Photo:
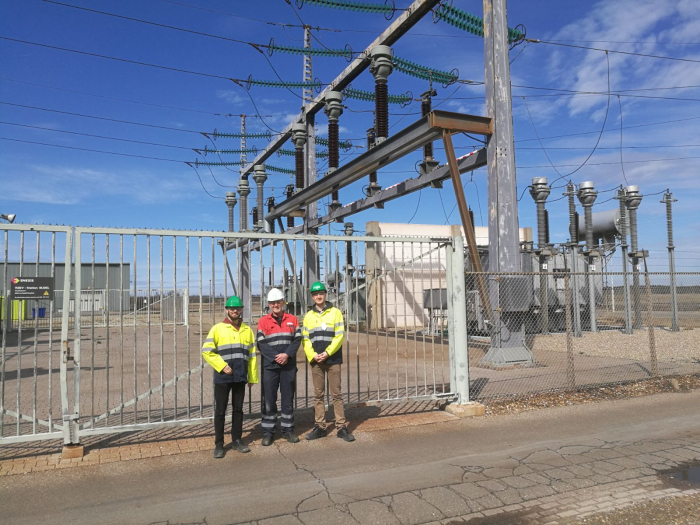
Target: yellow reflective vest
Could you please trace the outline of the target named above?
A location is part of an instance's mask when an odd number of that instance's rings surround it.
[[[325,362],[329,364],[337,364],[342,363],[342,344],[344,337],[344,321],[341,311],[326,301],[325,309],[320,313],[314,305],[308,312],[303,319],[302,336],[303,347],[308,360],[313,363],[314,355],[327,352],[329,356]]]
[[[258,383],[258,375],[254,333],[248,325],[242,322],[238,331],[229,320],[225,318],[223,322],[217,324],[212,327],[201,350],[203,358],[214,369],[214,383],[228,383],[239,382]],[[228,375],[223,372],[227,364],[231,368],[234,374]]]

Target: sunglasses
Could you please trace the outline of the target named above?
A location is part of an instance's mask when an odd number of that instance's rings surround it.
[[[324,295],[326,294],[326,292],[320,291],[314,291],[316,292],[312,292],[311,294],[312,298],[313,296]]]

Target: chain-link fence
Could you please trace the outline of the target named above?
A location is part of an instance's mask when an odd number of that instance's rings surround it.
[[[470,384],[472,400],[483,400],[509,396],[519,396],[555,390],[571,390],[598,385],[635,381],[653,377],[700,373],[700,273],[648,273],[636,271],[625,273],[573,273],[566,271],[540,273],[501,274],[489,273],[468,275],[468,302]],[[481,297],[477,283],[480,278],[487,282],[488,297]]]

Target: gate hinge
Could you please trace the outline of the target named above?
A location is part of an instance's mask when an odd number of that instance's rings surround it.
[[[65,341],[62,341],[62,348],[63,362],[66,363],[73,360],[74,358],[72,354],[67,340],[63,340]]]
[[[64,423],[66,423],[79,420],[79,414],[67,414],[62,417]]]

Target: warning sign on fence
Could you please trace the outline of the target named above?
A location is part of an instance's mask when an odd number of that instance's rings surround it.
[[[16,300],[44,300],[53,301],[54,281],[53,277],[16,277],[11,280],[11,299]]]

